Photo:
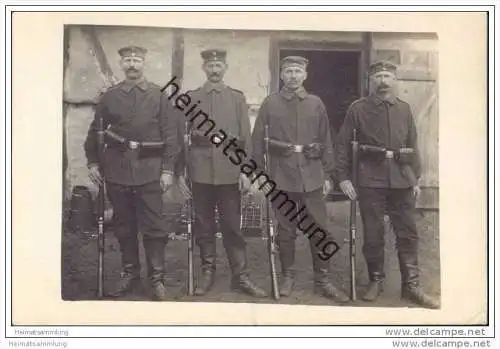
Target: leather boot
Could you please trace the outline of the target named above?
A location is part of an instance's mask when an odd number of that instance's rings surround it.
[[[148,275],[150,282],[153,295],[153,300],[163,301],[167,299],[168,294],[163,282],[165,257],[165,241],[163,238],[157,239],[148,238],[144,240],[144,249],[145,247],[147,265]]]
[[[419,276],[418,255],[416,251],[409,252],[399,252],[398,254],[400,266],[402,286],[401,289],[401,299],[408,300],[423,307],[433,309],[437,309],[440,307],[438,302],[423,291],[419,284]]]
[[[361,297],[365,301],[375,301],[380,295],[383,291],[383,282],[384,280],[381,272],[373,272],[370,276],[370,281],[368,285],[365,294]]]
[[[295,253],[295,241],[279,241],[279,254],[281,266],[282,273],[279,288],[281,296],[286,297],[290,296],[292,292],[295,281],[295,273],[293,267],[294,267]]]
[[[364,294],[361,298],[365,301],[370,301],[368,302],[375,301],[380,296],[383,291],[383,284],[385,279],[384,266],[384,259],[376,261],[370,260],[367,264],[368,272],[370,281]]]
[[[200,279],[196,288],[193,295],[200,296],[205,295],[210,291],[213,286],[215,280],[216,260],[216,248],[215,241],[203,242],[200,246],[201,272],[202,271]]]
[[[291,295],[295,281],[294,278],[294,271],[290,269],[289,269],[282,271],[282,277],[279,286],[280,295],[284,297],[288,297]]]
[[[267,293],[261,288],[251,281],[247,275],[243,274],[244,275],[237,276],[232,278],[231,287],[232,291],[241,292],[253,297],[258,298],[263,298],[267,297]]]
[[[115,291],[110,294],[111,297],[121,297],[126,295],[132,293],[140,287],[140,272],[136,266],[131,264],[123,265],[123,268],[120,274],[120,280],[119,280]]]
[[[314,292],[322,295],[327,298],[331,299],[339,303],[343,304],[349,302],[350,298],[343,292],[335,287],[329,280],[330,268],[330,261],[320,258],[321,252],[314,244],[314,242],[310,241],[310,248],[312,256],[312,260],[314,273]]]
[[[251,281],[247,274],[247,260],[246,249],[244,246],[238,247],[233,245],[229,245],[227,241],[224,244],[230,267],[232,272],[231,287],[232,291],[238,291],[257,298],[262,298],[267,297],[266,292]]]
[[[202,296],[206,294],[212,289],[214,282],[215,277],[215,273],[211,270],[202,270],[201,276],[198,282],[197,286],[194,291],[194,295],[197,296]]]
[[[329,281],[328,276],[328,270],[324,269],[322,269],[315,271],[314,292],[322,295],[325,297],[333,300],[339,303],[344,304],[350,301],[350,299],[345,293],[338,289]]]
[[[138,242],[136,237],[132,238],[120,239],[119,243],[121,254],[122,270],[120,274],[120,278],[115,291],[110,294],[111,297],[120,297],[128,294],[139,288],[140,284],[140,266],[138,252]]]
[[[350,298],[344,293],[340,290],[335,287],[329,280],[329,260],[322,260],[319,256],[318,252],[311,245],[314,276],[314,292],[322,295],[327,298],[331,299],[339,303],[346,303],[350,301]]]

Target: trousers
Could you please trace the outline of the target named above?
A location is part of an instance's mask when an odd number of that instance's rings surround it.
[[[410,263],[416,268],[418,249],[418,236],[416,224],[414,217],[415,199],[411,188],[405,189],[399,189],[371,188],[361,187],[359,190],[359,203],[363,226],[364,236],[363,253],[367,264],[369,276],[373,279],[375,275],[381,278],[385,278],[384,266],[385,250],[385,241],[384,216],[387,212],[391,220],[396,237],[396,247],[403,267]]]
[[[107,182],[107,195],[113,207],[113,227],[114,233],[119,242],[122,258],[122,263],[130,272],[137,273],[140,271],[138,248],[138,235],[139,231],[142,233],[147,255],[149,250],[153,250],[155,246],[152,245],[164,246],[168,240],[168,233],[166,227],[165,217],[163,215],[162,191],[159,180],[139,186],[126,186],[114,183]]]
[[[339,246],[334,240],[333,235],[328,228],[328,218],[322,190],[321,188],[310,192],[301,193],[280,191],[268,197],[271,202],[274,213],[278,221],[277,240],[280,258],[281,266],[283,272],[292,272],[294,267],[295,259],[295,244],[298,230],[309,239],[310,249],[312,255],[313,267],[314,271],[318,272],[322,271],[329,272],[329,259],[339,250]]]
[[[215,271],[216,267],[216,234],[217,230],[216,213],[217,208],[219,228],[222,234],[224,248],[234,277],[239,277],[246,273],[247,264],[245,251],[246,247],[246,243],[241,230],[241,195],[238,184],[234,184],[216,185],[192,182],[193,203],[195,215],[195,220],[193,228],[196,244],[200,247],[201,261],[201,269],[207,271]]]

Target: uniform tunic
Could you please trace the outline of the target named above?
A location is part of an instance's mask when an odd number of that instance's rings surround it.
[[[180,148],[178,142],[177,121],[172,104],[162,94],[159,86],[142,79],[136,83],[124,81],[109,89],[103,94],[96,109],[95,118],[90,126],[84,147],[89,165],[98,163],[97,130],[99,117],[103,118],[104,128],[108,127],[117,134],[132,141],[164,141],[166,145],[163,156],[138,158],[138,151],[127,150],[107,140],[103,156],[103,174],[107,184],[107,194],[113,207],[114,234],[120,240],[123,264],[138,265],[137,248],[137,234],[140,230],[146,238],[164,237],[167,233],[163,214],[162,190],[160,184],[161,169],[173,172]]]
[[[353,103],[348,109],[344,123],[340,130],[336,144],[335,176],[339,182],[350,178],[350,144],[353,128],[356,127],[359,144],[366,144],[388,148],[394,150],[404,147],[414,148],[416,152],[411,167],[417,179],[421,174],[421,166],[417,143],[417,132],[410,106],[405,102],[397,98],[392,98],[385,102],[376,95],[372,94]],[[413,185],[403,169],[402,165],[391,159],[380,160],[366,156],[360,158],[358,169],[358,183],[360,187],[383,188],[407,188]]]
[[[274,140],[299,145],[314,143],[319,143],[324,147],[322,155],[319,159],[307,159],[303,153],[292,153],[286,156],[274,155],[271,151],[269,178],[276,183],[275,193],[279,193],[295,204],[296,210],[291,211],[288,205],[283,208],[284,198],[270,200],[278,223],[277,240],[282,270],[293,270],[295,262],[295,244],[297,228],[308,238],[311,252],[314,272],[329,269],[329,259],[338,249],[338,245],[335,241],[332,233],[328,228],[328,219],[322,191],[325,179],[330,176],[333,169],[333,152],[328,117],[325,106],[319,97],[309,94],[302,88],[294,92],[289,92],[283,89],[265,99],[259,111],[252,136],[253,159],[259,168],[263,170],[265,149],[265,125],[269,124],[269,137]],[[322,229],[325,235],[321,241],[313,234],[316,226]],[[300,220],[291,218],[295,213],[299,214],[301,206],[305,206]],[[326,257],[327,250],[332,248],[332,244],[336,246],[336,250]]]
[[[217,185],[238,183],[240,168],[232,163],[223,151],[231,138],[237,138],[244,143],[243,150],[250,154],[250,123],[248,113],[248,108],[244,94],[240,91],[223,84],[214,84],[207,81],[203,86],[187,93],[191,98],[192,104],[199,102],[198,106],[193,113],[185,117],[192,119],[200,109],[215,123],[215,128],[208,134],[219,134],[221,130],[228,135],[227,139],[220,147],[212,146],[206,147],[192,146],[189,155],[189,172],[192,182]],[[191,128],[196,128],[204,119],[201,115],[191,122]],[[208,131],[210,124],[206,123],[200,126],[199,131]]]
[[[264,137],[264,125],[269,122],[269,135],[272,139],[297,145],[317,142],[324,146],[322,157],[318,159],[308,159],[301,153],[294,153],[286,157],[271,156],[271,163],[270,178],[276,182],[277,189],[290,192],[311,192],[323,186],[326,176],[330,176],[333,169],[333,152],[328,117],[325,106],[319,97],[309,94],[303,88],[293,93],[283,90],[268,97],[263,103],[259,111],[252,135],[253,158],[259,167],[263,169],[265,148]]]
[[[223,243],[232,273],[234,277],[246,274],[245,241],[240,225],[241,201],[239,186],[240,167],[232,163],[230,159],[234,155],[233,151],[239,148],[249,154],[251,149],[250,134],[250,123],[246,99],[243,93],[222,83],[215,84],[207,81],[204,85],[195,90],[187,92],[191,102],[183,111],[191,132],[207,133],[207,139],[214,135],[228,136],[218,147],[210,142],[202,146],[192,143],[188,155],[188,174],[192,184],[193,203],[196,214],[193,228],[197,244],[200,248],[201,266],[203,270],[211,270],[216,268],[216,242],[215,235],[218,230],[216,222],[216,208],[219,214],[219,227],[223,237]],[[224,153],[225,148],[234,137],[243,143],[239,146],[230,148]],[[183,158],[179,158],[176,168],[176,173],[182,173],[185,164]],[[198,112],[203,112],[213,123],[209,122],[203,123],[205,116],[196,116]],[[193,112],[188,111],[197,104]],[[182,128],[180,120],[178,128]]]
[[[389,215],[396,235],[396,245],[401,263],[406,263],[411,260],[416,266],[418,247],[418,235],[414,217],[415,199],[412,192],[412,179],[408,177],[404,169],[407,165],[401,165],[393,159],[381,159],[373,155],[366,154],[359,158],[358,169],[358,184],[357,191],[363,226],[364,239],[363,253],[367,262],[370,279],[385,278],[384,265],[385,254],[384,249],[385,243],[384,214]],[[339,181],[351,179],[350,168],[350,142],[352,138],[352,130],[356,127],[359,144],[368,144],[396,150],[402,147],[410,147],[415,149],[416,153],[410,166],[417,179],[421,174],[421,170],[417,144],[417,133],[410,107],[407,103],[394,97],[385,102],[374,94],[355,101],[348,109],[344,123],[340,130],[335,149],[336,153],[335,175]],[[403,274],[403,281],[407,282],[408,278]]]
[[[119,135],[133,141],[163,141],[167,144],[163,157],[138,158],[130,155],[121,148],[114,146],[106,146],[103,157],[103,169],[106,180],[115,184],[130,185],[140,185],[159,180],[162,169],[173,171],[176,159],[180,151],[176,125],[176,120],[173,116],[173,107],[167,98],[163,96],[160,87],[143,79],[136,84],[124,81],[109,89],[103,94],[100,101],[96,107],[95,117],[90,126],[84,147],[88,163],[98,163],[97,142],[97,134],[98,118],[103,116],[104,128],[110,126],[110,129]]]

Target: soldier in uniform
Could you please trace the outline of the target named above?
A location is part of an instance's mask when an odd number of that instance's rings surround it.
[[[336,143],[335,177],[339,181],[342,191],[351,199],[358,197],[364,230],[364,239],[363,252],[367,265],[370,282],[363,297],[364,301],[373,301],[380,295],[385,276],[384,269],[384,215],[388,213],[395,231],[402,284],[402,298],[408,299],[422,306],[432,308],[438,307],[437,302],[423,292],[419,284],[418,247],[418,235],[414,217],[416,198],[420,191],[418,183],[421,175],[421,166],[417,143],[417,132],[410,106],[396,96],[397,67],[388,61],[379,61],[370,65],[369,69],[371,88],[371,94],[352,103],[347,112]],[[354,188],[350,178],[350,143],[355,128],[359,145],[359,159],[357,176],[358,188]]]
[[[170,188],[174,182],[173,170],[180,149],[173,107],[157,85],[148,81],[143,75],[147,49],[135,46],[122,47],[118,52],[121,57],[120,63],[126,78],[103,93],[96,108],[95,117],[90,126],[84,146],[91,180],[98,185],[105,181],[108,197],[113,207],[114,233],[119,242],[121,254],[122,270],[120,282],[114,295],[121,296],[133,290],[140,280],[140,267],[138,251],[138,231],[142,233],[146,257],[148,274],[155,300],[165,300],[167,295],[163,282],[165,248],[167,241],[167,235],[163,213],[162,193]],[[105,147],[102,164],[103,174],[99,169],[99,155],[97,151],[99,118],[102,118],[105,130]]]
[[[192,184],[192,193],[195,218],[193,230],[200,252],[202,273],[195,290],[195,295],[205,295],[213,286],[216,268],[216,207],[219,215],[219,223],[223,238],[223,243],[232,273],[231,288],[255,297],[265,297],[266,293],[251,281],[248,274],[247,265],[246,243],[240,226],[241,212],[241,189],[244,178],[240,171],[239,167],[230,162],[223,147],[216,146],[209,136],[206,124],[194,121],[190,124],[191,146],[189,152],[188,174]],[[196,101],[200,110],[213,121],[217,128],[227,133],[228,137],[237,139],[239,149],[246,149],[249,153],[250,139],[250,124],[245,96],[242,92],[225,84],[223,78],[228,67],[226,60],[226,51],[218,49],[209,49],[200,53],[204,62],[202,66],[208,80],[200,87],[187,93],[192,101]]]
[[[333,241],[332,234],[328,229],[327,223],[328,219],[324,197],[332,188],[331,176],[333,167],[333,153],[328,116],[324,105],[320,98],[307,92],[302,85],[307,77],[308,59],[298,56],[289,56],[282,59],[280,76],[284,84],[283,88],[277,93],[272,94],[264,100],[259,110],[252,136],[252,157],[259,169],[263,168],[265,145],[265,125],[269,127],[270,170],[267,174],[276,184],[276,188],[289,203],[272,198],[273,210],[278,221],[277,238],[281,268],[280,294],[285,297],[291,295],[295,278],[295,246],[297,231],[308,224],[302,220],[308,216],[319,226],[326,232],[327,240]],[[316,237],[309,236],[314,276],[315,291],[340,303],[348,302],[349,298],[329,281],[330,267],[329,258],[325,258]],[[291,209],[298,209],[300,205],[305,207],[304,215],[299,224],[287,216]],[[266,184],[260,183],[262,188],[266,188]],[[261,182],[257,177],[252,180]]]

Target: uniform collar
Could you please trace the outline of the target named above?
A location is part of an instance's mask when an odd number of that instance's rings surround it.
[[[212,83],[212,82],[207,80],[203,86],[203,89],[207,92],[209,93],[213,91],[220,92],[225,88],[225,84],[223,82],[217,83]]]
[[[280,93],[285,99],[290,100],[295,96],[299,97],[300,99],[304,99],[307,95],[307,91],[305,90],[303,86],[294,91],[291,91],[287,90],[284,86],[281,90]]]
[[[369,98],[374,104],[379,105],[385,102],[390,103],[388,104],[393,105],[396,103],[397,99],[397,97],[393,94],[391,93],[389,97],[387,99],[383,99],[375,93],[373,93],[369,95]]]
[[[136,86],[143,91],[144,91],[148,88],[148,84],[146,79],[143,77],[138,80],[134,81],[135,80],[129,80],[125,79],[122,84],[121,89],[128,93],[129,92],[130,92],[132,88],[136,87]]]

